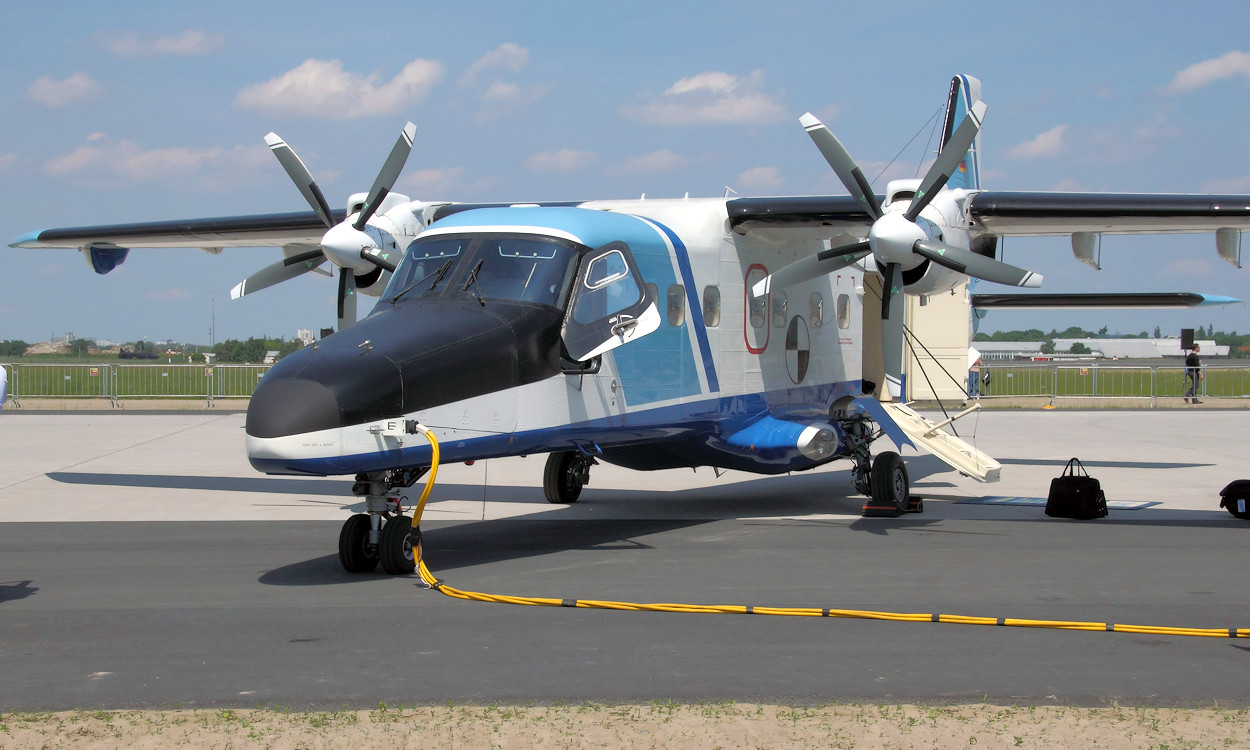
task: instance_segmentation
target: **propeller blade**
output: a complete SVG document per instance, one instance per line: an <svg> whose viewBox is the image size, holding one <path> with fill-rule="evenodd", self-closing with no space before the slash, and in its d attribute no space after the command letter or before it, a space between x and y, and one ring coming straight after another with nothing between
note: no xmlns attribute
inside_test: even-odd
<svg viewBox="0 0 1250 750"><path fill-rule="evenodd" d="M768 293L774 288L783 289L825 275L853 264L870 254L871 250L867 241L830 249L801 259L785 266L756 283L752 288L752 295L758 297Z"/></svg>
<svg viewBox="0 0 1250 750"><path fill-rule="evenodd" d="M1042 284L1043 276L961 248L930 240L917 240L913 246L914 252L942 266L978 279L1011 286L1035 288Z"/></svg>
<svg viewBox="0 0 1250 750"><path fill-rule="evenodd" d="M307 168L295 152L275 132L270 132L264 139L288 175L296 185L305 199L327 227L333 226L330 209L324 196Z"/></svg>
<svg viewBox="0 0 1250 750"><path fill-rule="evenodd" d="M319 249L292 256L264 268L246 278L231 290L231 299L237 299L248 294L264 289L312 270L324 263L326 259L323 253Z"/></svg>
<svg viewBox="0 0 1250 750"><path fill-rule="evenodd" d="M393 272L397 265L388 253L376 247L361 249L361 258L372 263L383 270L389 272Z"/></svg>
<svg viewBox="0 0 1250 750"><path fill-rule="evenodd" d="M887 387L887 391L892 398L897 400L902 398L903 341L904 337L904 301L902 271L900 264L889 264L883 285L882 302L882 354Z"/></svg>
<svg viewBox="0 0 1250 750"><path fill-rule="evenodd" d="M354 324L357 319L357 299L355 277L350 269L340 269L337 303L337 311L338 321L337 330L342 330Z"/></svg>
<svg viewBox="0 0 1250 750"><path fill-rule="evenodd" d="M353 225L355 229L362 230L368 221L373 215L398 178L410 153L415 138L417 127L409 121L401 132L400 136L370 189L365 205Z"/></svg>
<svg viewBox="0 0 1250 750"><path fill-rule="evenodd" d="M972 107L946 144L926 175L904 216L909 221L913 222L944 186L972 145L980 129L987 107L983 101L977 101Z"/></svg>
<svg viewBox="0 0 1250 750"><path fill-rule="evenodd" d="M843 145L827 127L811 113L807 113L800 118L800 122L825 159L835 172L850 194L864 206L874 220L882 215L882 210L875 194L857 164Z"/></svg>

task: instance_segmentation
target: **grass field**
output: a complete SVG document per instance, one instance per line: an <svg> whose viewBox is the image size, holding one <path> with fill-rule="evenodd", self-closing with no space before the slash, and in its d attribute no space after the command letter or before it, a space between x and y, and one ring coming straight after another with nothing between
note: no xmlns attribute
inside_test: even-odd
<svg viewBox="0 0 1250 750"><path fill-rule="evenodd" d="M985 368L991 373L992 381L981 393L986 397L1035 396L1117 398L1182 397L1188 386L1184 367L1175 364L1157 365L1066 365L992 365ZM1212 398L1244 398L1250 395L1250 366L1204 365L1199 395Z"/></svg>
<svg viewBox="0 0 1250 750"><path fill-rule="evenodd" d="M9 394L19 400L23 398L100 398L123 399L156 398L245 398L250 396L269 366L263 365L141 364L117 364L41 361L37 363L18 363L15 367L9 365Z"/></svg>

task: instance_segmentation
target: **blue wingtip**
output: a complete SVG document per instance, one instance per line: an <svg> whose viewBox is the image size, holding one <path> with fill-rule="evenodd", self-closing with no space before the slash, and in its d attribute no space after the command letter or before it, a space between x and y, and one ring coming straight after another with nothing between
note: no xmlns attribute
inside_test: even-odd
<svg viewBox="0 0 1250 750"><path fill-rule="evenodd" d="M1226 296L1201 294L1202 300L1198 306L1208 306L1232 304L1242 303L1242 300Z"/></svg>
<svg viewBox="0 0 1250 750"><path fill-rule="evenodd" d="M33 247L37 245L40 236L44 230L37 230L20 235L8 246L16 248L23 247Z"/></svg>

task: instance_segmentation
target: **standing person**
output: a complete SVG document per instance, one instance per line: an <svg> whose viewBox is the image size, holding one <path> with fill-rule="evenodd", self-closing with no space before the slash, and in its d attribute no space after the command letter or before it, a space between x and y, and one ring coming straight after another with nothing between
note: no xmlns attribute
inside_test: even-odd
<svg viewBox="0 0 1250 750"><path fill-rule="evenodd" d="M980 397L981 373L983 362L979 354L975 349L971 349L970 356L975 356L974 362L970 363L967 384L967 391L970 398L976 399Z"/></svg>
<svg viewBox="0 0 1250 750"><path fill-rule="evenodd" d="M1198 384L1202 377L1199 353L1200 347L1196 342L1185 360L1186 370L1186 378L1188 381L1188 388L1185 393L1185 402L1196 404L1202 403L1197 399Z"/></svg>

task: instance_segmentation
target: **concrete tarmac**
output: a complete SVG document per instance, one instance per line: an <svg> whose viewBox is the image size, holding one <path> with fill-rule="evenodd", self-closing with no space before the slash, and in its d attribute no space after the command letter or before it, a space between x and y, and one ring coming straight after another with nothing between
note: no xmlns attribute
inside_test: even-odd
<svg viewBox="0 0 1250 750"><path fill-rule="evenodd" d="M1249 640L810 618L622 612L461 602L421 588L415 577L346 574L336 560L338 528L356 504L348 478L265 477L250 470L243 453L242 414L43 414L4 412L0 422L0 710L273 705L334 708L423 703L689 700L959 702L1244 706ZM913 492L925 497L925 513L897 519L861 519L845 461L808 473L766 478L705 470L638 473L600 465L576 506L551 506L541 499L542 456L442 467L424 523L427 560L435 573L457 588L503 594L565 598L838 608L1190 627L1250 627L1247 524L1218 508L1218 491L1231 480L1250 477L1244 458L1250 428L1239 412L1123 411L978 413L958 422L960 433L1004 464L1002 481L983 486L907 449ZM1158 504L1087 522L1047 519L1041 507L968 503L1002 496L1044 498L1050 481L1075 454L1101 482L1109 500Z"/></svg>

